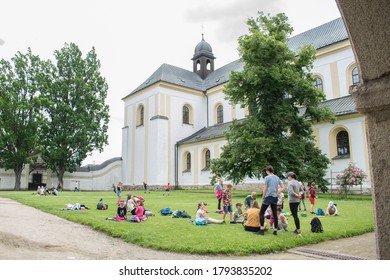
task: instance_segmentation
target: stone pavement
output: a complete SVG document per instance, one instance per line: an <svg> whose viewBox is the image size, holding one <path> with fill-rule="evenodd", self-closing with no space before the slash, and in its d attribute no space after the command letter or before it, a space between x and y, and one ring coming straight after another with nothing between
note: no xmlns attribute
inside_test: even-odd
<svg viewBox="0 0 390 280"><path fill-rule="evenodd" d="M195 255L158 251L137 246L94 230L89 227L68 221L61 218L22 204L10 199L0 197L0 260L65 260L69 259L86 260L121 260L125 259L156 260L160 259L173 260L219 260L223 259L240 260L321 260L357 260L361 259L372 260L376 259L375 233L369 233L349 238L323 242L316 244L298 247L282 252L263 255L236 256L222 255ZM16 213L21 218L19 223L15 218Z"/></svg>

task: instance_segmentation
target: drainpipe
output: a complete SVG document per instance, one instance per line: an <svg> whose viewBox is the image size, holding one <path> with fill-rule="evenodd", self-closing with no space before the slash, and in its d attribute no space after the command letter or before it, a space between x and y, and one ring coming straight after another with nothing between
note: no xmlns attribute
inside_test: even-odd
<svg viewBox="0 0 390 280"><path fill-rule="evenodd" d="M208 94L207 96L206 91L203 92L206 97L206 108L207 112L206 117L207 115L207 120L206 127L209 127L209 109Z"/></svg>
<svg viewBox="0 0 390 280"><path fill-rule="evenodd" d="M177 189L179 185L178 176L178 143L176 143L175 146L175 189Z"/></svg>

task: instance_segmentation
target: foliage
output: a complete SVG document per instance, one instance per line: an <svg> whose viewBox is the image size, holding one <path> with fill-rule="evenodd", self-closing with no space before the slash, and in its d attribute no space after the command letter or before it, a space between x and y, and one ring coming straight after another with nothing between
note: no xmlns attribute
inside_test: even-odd
<svg viewBox="0 0 390 280"><path fill-rule="evenodd" d="M342 172L342 174L338 174L336 177L336 184L339 188L340 193L343 193L346 197L348 192L352 187L362 185L365 179L366 181L367 177L367 174L361 169L357 167L356 167L355 163L351 162L350 161L347 168L345 168Z"/></svg>
<svg viewBox="0 0 390 280"><path fill-rule="evenodd" d="M20 189L21 174L25 164L33 162L39 139L39 129L42 119L41 113L42 97L40 94L41 85L45 83L45 78L42 74L45 65L37 55L33 55L29 48L26 54L19 52L12 57L10 62L3 59L0 62L0 163L0 167L7 169L13 169L15 173L15 190Z"/></svg>
<svg viewBox="0 0 390 280"><path fill-rule="evenodd" d="M99 72L100 64L94 48L83 58L80 49L74 44L66 44L62 49L55 51L56 65L51 66L51 82L44 94L49 103L45 108L45 115L48 121L42 126L43 142L42 157L50 169L56 172L61 186L63 175L65 171L73 172L77 168L90 152L94 150L102 150L108 139L107 132L109 117L109 108L105 103L108 87L106 82Z"/></svg>
<svg viewBox="0 0 390 280"><path fill-rule="evenodd" d="M228 223L220 225L213 224L205 226L196 226L188 222L188 219L174 219L158 214L159 210L165 207L170 207L173 211L177 209L185 211L194 217L198 202L203 201L207 202L208 215L214 218L221 219L222 215L215 213L217 202L213 190L195 190L173 191L170 196L163 196L163 191L152 191L146 194L142 191L131 191L135 195L144 196L146 209L155 212L156 216L151 217L145 222L138 224L126 222L119 223L105 220L106 217L111 217L115 216L117 198L111 190L104 192L60 192L58 196L39 196L33 195L29 192L9 192L1 191L0 196L15 199L20 202L75 222L87 225L113 236L144 247L193 254L222 254L249 255L255 253L264 254L272 252L281 251L298 246L317 243L322 241L357 235L374 231L374 224L373 207L371 197L359 197L355 200L352 195L346 200L336 200L329 195L320 195L316 202L315 207L325 209L330 199L337 204L339 211L339 217L325 216L320 219L324 228L324 233L318 234L310 232L310 221L314 215L300 217L302 233L302 238L297 238L290 233L294 230L294 222L292 216L288 216L289 222L289 232L278 232L278 237L273 236L271 232L266 232L263 237L245 231L241 225ZM85 204L91 210L83 211L62 211L58 209L70 204L78 203ZM242 202L249 192L233 190L233 206L237 202ZM96 205L100 198L109 205L108 210L96 210ZM284 209L289 212L288 206Z"/></svg>
<svg viewBox="0 0 390 280"><path fill-rule="evenodd" d="M298 54L289 49L287 43L288 37L292 31L287 18L284 14L278 14L274 17L266 16L260 13L256 19L252 18L248 19L249 34L241 36L239 40L239 51L244 70L238 72L232 72L224 90L227 98L232 104L238 104L249 109L249 115L245 120L233 121L225 135L227 143L222 149L221 158L212 160L211 171L213 175L212 184L218 176L222 176L237 183L248 177L257 178L263 175L264 169L267 165L272 165L278 175L282 177L285 172L294 171L302 182L317 184L321 188L326 188L327 183L323 178L329 161L325 155L315 146L313 141L312 122L325 121L334 121L334 114L326 107L319 107L320 102L324 101L326 97L321 91L314 86L310 71L313 63L315 51L312 47L306 46L302 47Z"/></svg>

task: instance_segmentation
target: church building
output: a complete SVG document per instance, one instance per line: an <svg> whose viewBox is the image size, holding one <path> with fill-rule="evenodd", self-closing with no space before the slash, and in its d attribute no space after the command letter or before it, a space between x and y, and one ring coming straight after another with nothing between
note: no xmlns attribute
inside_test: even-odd
<svg viewBox="0 0 390 280"><path fill-rule="evenodd" d="M216 59L211 46L204 38L202 33L202 40L196 45L192 58L192 71L167 64L163 64L139 86L123 98L125 109L124 126L122 132L122 180L127 185L140 185L144 181L151 185L163 185L168 184L183 187L210 185L210 160L219 157L222 147L226 142L223 134L228 128L233 119L241 119L247 117L248 111L239 105L234 105L225 100L223 90L231 72L243 70L243 64L238 60L216 69L215 64ZM327 179L333 178L351 162L368 172L369 166L365 128L365 118L356 112L353 99L348 93L349 86L359 83L359 75L354 56L346 30L341 18L339 18L290 38L288 45L294 52L304 45L311 44L317 51L312 72L315 79L315 86L319 88L326 94L327 100L320 105L328 105L338 118L335 123L314 123L313 128L317 146L331 159ZM249 184L258 182L257 178L249 179L243 183Z"/></svg>

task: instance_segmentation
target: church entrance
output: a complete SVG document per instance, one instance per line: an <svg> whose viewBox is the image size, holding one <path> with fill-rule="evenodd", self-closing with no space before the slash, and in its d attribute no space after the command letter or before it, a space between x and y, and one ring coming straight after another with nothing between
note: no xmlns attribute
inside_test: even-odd
<svg viewBox="0 0 390 280"><path fill-rule="evenodd" d="M32 183L29 183L28 186L28 190L36 190L38 186L46 186L46 184L44 183L42 183L42 173L33 173L32 176Z"/></svg>

